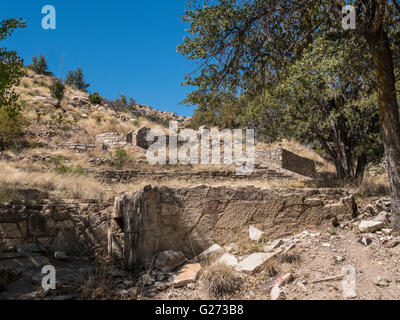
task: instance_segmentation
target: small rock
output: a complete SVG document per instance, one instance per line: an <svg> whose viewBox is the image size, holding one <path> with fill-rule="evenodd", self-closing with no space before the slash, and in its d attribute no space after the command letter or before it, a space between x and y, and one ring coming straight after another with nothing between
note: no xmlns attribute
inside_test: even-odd
<svg viewBox="0 0 400 320"><path fill-rule="evenodd" d="M271 300L285 300L286 298L285 294L279 286L274 286L271 291L270 296L271 294Z"/></svg>
<svg viewBox="0 0 400 320"><path fill-rule="evenodd" d="M375 282L376 285L380 287L388 287L390 285L391 281L388 279L383 278L379 276L378 276L376 281Z"/></svg>
<svg viewBox="0 0 400 320"><path fill-rule="evenodd" d="M59 251L56 251L54 254L54 258L58 260L65 261L67 261L68 260L68 256L64 253L66 252Z"/></svg>
<svg viewBox="0 0 400 320"><path fill-rule="evenodd" d="M369 246L372 242L372 240L368 237L364 236L358 240L358 243L363 244L365 246Z"/></svg>
<svg viewBox="0 0 400 320"><path fill-rule="evenodd" d="M265 237L265 233L252 226L250 226L249 229L249 237L251 240L259 242L260 241Z"/></svg>
<svg viewBox="0 0 400 320"><path fill-rule="evenodd" d="M362 221L361 221L358 227L359 231L362 233L372 233L378 230L382 227L383 223L379 221L368 221L364 220Z"/></svg>

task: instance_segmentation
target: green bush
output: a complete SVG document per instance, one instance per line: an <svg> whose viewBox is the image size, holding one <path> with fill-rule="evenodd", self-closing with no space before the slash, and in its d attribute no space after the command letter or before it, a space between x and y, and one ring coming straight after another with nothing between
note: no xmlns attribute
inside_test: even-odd
<svg viewBox="0 0 400 320"><path fill-rule="evenodd" d="M63 83L61 82L62 81L56 80L49 88L51 92L51 96L59 101L59 104L61 101L64 97L65 87Z"/></svg>
<svg viewBox="0 0 400 320"><path fill-rule="evenodd" d="M114 155L114 166L116 169L121 170L123 166L127 163L129 157L128 156L128 155L124 149L116 149Z"/></svg>
<svg viewBox="0 0 400 320"><path fill-rule="evenodd" d="M0 108L0 150L2 150L10 148L14 148L18 149L24 147L27 143L24 138L24 133L22 129L23 125L23 122L18 112L14 114Z"/></svg>
<svg viewBox="0 0 400 320"><path fill-rule="evenodd" d="M102 100L103 100L101 96L96 92L94 93L89 95L89 100L92 105L94 105L101 104Z"/></svg>

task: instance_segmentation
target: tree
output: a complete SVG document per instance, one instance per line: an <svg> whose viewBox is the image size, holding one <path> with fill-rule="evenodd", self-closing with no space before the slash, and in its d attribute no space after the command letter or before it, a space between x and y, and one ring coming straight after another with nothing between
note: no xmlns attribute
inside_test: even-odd
<svg viewBox="0 0 400 320"><path fill-rule="evenodd" d="M87 92L87 88L91 85L85 83L84 78L83 72L81 68L77 68L77 70L75 71L71 71L73 70L68 71L65 81L66 84L84 92Z"/></svg>
<svg viewBox="0 0 400 320"><path fill-rule="evenodd" d="M35 73L43 75L52 75L52 73L48 71L48 67L47 62L44 56L40 54L39 58L35 57L36 56L32 57L32 64L30 67Z"/></svg>
<svg viewBox="0 0 400 320"><path fill-rule="evenodd" d="M361 43L349 47L345 41L328 41L319 37L310 47L304 49L301 57L288 68L277 86L266 90L260 103L251 104L253 114L257 117L265 115L265 109L271 109L280 116L281 122L273 123L269 122L260 124L266 132L277 131L284 126L286 130L281 131L282 136L295 137L298 141L312 146L326 158L335 164L338 179L359 183L362 181L366 165L370 162L379 162L383 156L383 145L380 137L381 129L376 103L376 82L372 71L370 59L366 56Z"/></svg>
<svg viewBox="0 0 400 320"><path fill-rule="evenodd" d="M97 105L102 103L103 99L99 94L100 93L95 92L95 93L89 95L89 100L92 105Z"/></svg>
<svg viewBox="0 0 400 320"><path fill-rule="evenodd" d="M0 48L0 149L3 149L15 143L22 135L20 119L20 107L17 102L18 96L13 88L19 84L21 79L25 74L23 67L23 60L18 56L16 51L10 51L5 48ZM8 19L0 22L0 41L1 41L12 35L13 31L19 28L26 28L26 23L21 19Z"/></svg>
<svg viewBox="0 0 400 320"><path fill-rule="evenodd" d="M52 97L58 100L58 105L60 106L61 101L64 97L65 87L61 80L57 80L53 82L53 84L49 87Z"/></svg>
<svg viewBox="0 0 400 320"><path fill-rule="evenodd" d="M267 88L275 85L280 81L281 75L287 66L300 57L303 50L314 41L315 36L342 37L351 33L341 28L343 0L311 0L307 1L263 0L246 1L236 0L211 1L191 2L185 13L184 21L190 23L189 35L177 49L189 58L200 62L199 71L187 76L185 84L197 86L196 90L189 95L185 102L203 105L217 100L226 93L239 95L244 93L254 98ZM357 14L357 28L354 32L355 37L361 37L368 46L370 56L374 62L380 120L382 127L382 139L384 144L392 202L392 227L396 230L400 230L400 124L396 93L393 54L393 44L398 44L395 31L400 25L400 9L399 0L354 0Z"/></svg>

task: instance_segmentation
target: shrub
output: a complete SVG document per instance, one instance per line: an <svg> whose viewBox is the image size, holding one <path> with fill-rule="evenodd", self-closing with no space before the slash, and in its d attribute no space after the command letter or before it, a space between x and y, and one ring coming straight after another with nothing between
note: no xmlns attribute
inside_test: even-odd
<svg viewBox="0 0 400 320"><path fill-rule="evenodd" d="M4 109L0 109L0 151L9 148L16 148L18 149L26 145L27 142L24 139L24 134L22 129L23 123L22 119L17 111L13 112L9 112Z"/></svg>
<svg viewBox="0 0 400 320"><path fill-rule="evenodd" d="M241 278L236 275L234 270L230 267L224 264L213 264L215 265L210 265L204 268L200 277L204 281L207 288L209 292L218 298L222 298L231 295L239 289L242 283Z"/></svg>
<svg viewBox="0 0 400 320"><path fill-rule="evenodd" d="M361 196L384 196L389 195L390 192L389 187L387 183L386 184L382 182L376 181L371 178L365 178L362 183L358 186L357 190L357 194Z"/></svg>
<svg viewBox="0 0 400 320"><path fill-rule="evenodd" d="M128 160L128 155L124 149L116 149L114 153L114 165L116 169L120 170L125 165Z"/></svg>
<svg viewBox="0 0 400 320"><path fill-rule="evenodd" d="M89 100L92 105L94 105L101 104L102 100L103 100L101 96L100 97L99 93L96 92L89 95Z"/></svg>
<svg viewBox="0 0 400 320"><path fill-rule="evenodd" d="M84 78L83 72L81 68L79 68L75 71L71 71L73 70L68 71L65 82L66 84L84 92L87 92L87 88L91 85L85 83Z"/></svg>
<svg viewBox="0 0 400 320"><path fill-rule="evenodd" d="M48 67L47 62L44 56L40 54L39 58L35 57L32 58L32 65L30 65L30 69L32 69L35 73L45 75L52 75L52 73L48 71Z"/></svg>
<svg viewBox="0 0 400 320"><path fill-rule="evenodd" d="M59 104L61 101L64 97L65 87L63 83L61 82L62 81L56 80L49 88L51 92L51 96L59 101Z"/></svg>

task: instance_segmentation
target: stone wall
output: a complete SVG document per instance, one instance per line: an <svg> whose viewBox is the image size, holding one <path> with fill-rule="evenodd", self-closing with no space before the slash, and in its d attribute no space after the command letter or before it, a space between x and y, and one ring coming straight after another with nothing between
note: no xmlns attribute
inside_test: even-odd
<svg viewBox="0 0 400 320"><path fill-rule="evenodd" d="M257 167L263 168L267 168L272 166L276 166L281 168L287 170L297 173L301 175L312 177L316 174L315 162L314 161L297 155L287 150L283 149L270 149L266 150L259 150L255 152L255 163Z"/></svg>
<svg viewBox="0 0 400 320"><path fill-rule="evenodd" d="M214 181L219 180L223 181L230 180L249 180L258 179L264 181L276 179L289 179L308 180L307 177L302 176L295 173L284 170L274 169L259 169L255 170L249 175L236 175L235 171L225 170L213 170L191 171L189 166L185 166L189 169L183 170L118 170L88 171L88 173L94 175L95 178L106 183L128 183L136 181L138 179L150 179L154 180L177 179L191 181L195 180L200 181L211 179Z"/></svg>
<svg viewBox="0 0 400 320"><path fill-rule="evenodd" d="M345 191L334 189L274 189L250 187L240 188L199 186L190 188L174 188L160 187L152 188L148 186L139 192L126 194L116 199L108 236L109 244L109 254L119 257L123 257L126 268L130 269L143 264L150 264L155 254L165 250L175 250L183 252L187 257L194 257L214 243L222 245L248 237L248 227L252 225L265 232L269 236L277 236L284 233L301 231L312 226L322 226L334 217L340 219L350 219L356 214L357 206L352 197Z"/></svg>
<svg viewBox="0 0 400 320"><path fill-rule="evenodd" d="M0 203L0 246L14 246L19 244L38 243L49 252L60 251L65 251L68 255L83 256L92 256L105 254L107 250L107 242L108 216L112 210L112 203L104 203L94 200L51 200L47 199L37 200L24 200L18 199L7 202Z"/></svg>

